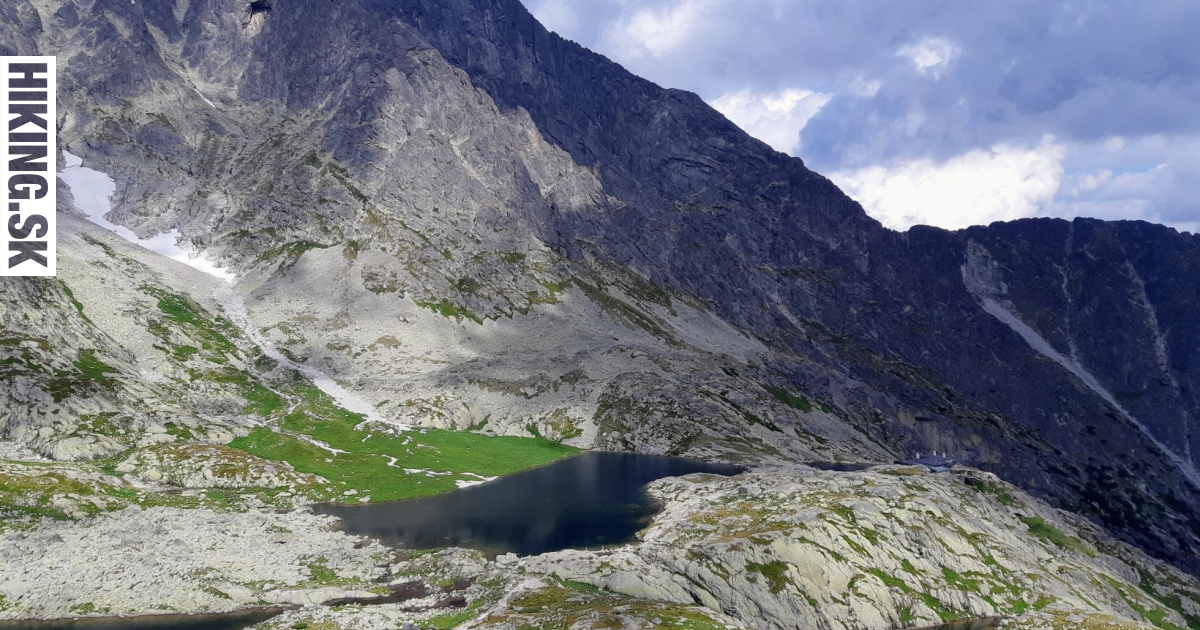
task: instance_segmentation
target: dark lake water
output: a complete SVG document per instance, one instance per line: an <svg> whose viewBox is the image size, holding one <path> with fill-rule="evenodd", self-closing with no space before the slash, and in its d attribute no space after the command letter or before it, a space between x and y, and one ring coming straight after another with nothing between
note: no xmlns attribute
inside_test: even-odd
<svg viewBox="0 0 1200 630"><path fill-rule="evenodd" d="M429 497L376 504L315 506L315 511L340 517L348 533L373 536L410 549L429 549L455 546L480 550L490 555L509 553L532 555L569 548L599 547L632 541L638 531L644 528L659 508L643 488L646 483L660 478L702 472L733 476L743 470L738 467L678 458L625 453L587 452L538 468L517 473L487 483Z"/></svg>
<svg viewBox="0 0 1200 630"><path fill-rule="evenodd" d="M863 463L827 462L806 462L806 465L821 470L839 472L851 472L867 470L875 466L875 464Z"/></svg>
<svg viewBox="0 0 1200 630"><path fill-rule="evenodd" d="M260 608L220 614L174 615L151 615L135 617L87 618L47 621L0 621L0 630L239 630L269 619L281 613L283 608Z"/></svg>

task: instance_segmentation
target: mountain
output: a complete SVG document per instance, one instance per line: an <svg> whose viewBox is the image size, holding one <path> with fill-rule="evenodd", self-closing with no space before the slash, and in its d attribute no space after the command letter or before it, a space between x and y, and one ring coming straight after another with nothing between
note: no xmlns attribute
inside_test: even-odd
<svg viewBox="0 0 1200 630"><path fill-rule="evenodd" d="M918 452L942 451L1103 526L1109 534L1194 574L1200 570L1200 479L1191 424L1200 421L1200 238L1137 222L1027 220L951 232L921 226L902 233L884 229L823 176L745 134L693 94L661 88L542 28L517 0L183 0L163 2L11 0L0 7L0 53L58 55L60 146L116 183L106 219L146 239L165 233L237 275L233 286L133 246L83 219L95 190L61 184L60 276L57 280L0 281L0 383L7 409L0 433L25 460L49 457L113 511L131 505L114 478L196 489L229 469L230 487L256 487L271 459L275 485L314 501L361 492L374 501L413 495L412 486L373 486L345 466L325 465L331 427L357 412L378 426L418 425L429 447L469 438L478 454L520 449L521 458L496 468L481 454L454 463L453 479L415 473L430 491L548 461L580 447L662 453L772 467L836 460L886 462ZM96 511L48 490L40 502L0 501L36 515L76 516ZM1137 572L1129 567L1119 578L1137 588ZM188 468L202 445L208 463Z"/></svg>

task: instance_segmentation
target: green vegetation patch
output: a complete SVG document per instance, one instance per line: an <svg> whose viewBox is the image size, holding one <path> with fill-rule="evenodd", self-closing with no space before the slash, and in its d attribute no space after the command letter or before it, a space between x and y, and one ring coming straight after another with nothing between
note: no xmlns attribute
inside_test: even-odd
<svg viewBox="0 0 1200 630"><path fill-rule="evenodd" d="M1006 506L1016 505L1019 502L1009 492L1007 487L1003 484L986 480L973 480L968 483L979 492L990 495L996 498L999 503Z"/></svg>
<svg viewBox="0 0 1200 630"><path fill-rule="evenodd" d="M1095 558L1098 554L1082 541L1063 532L1054 526L1046 522L1042 517L1035 516L1033 517L1023 517L1019 519L1026 524L1029 532L1043 541L1051 543L1063 549L1076 551Z"/></svg>
<svg viewBox="0 0 1200 630"><path fill-rule="evenodd" d="M1191 614L1185 607L1179 594L1166 595L1161 592L1153 576L1144 570L1139 569L1139 588L1153 599L1173 610L1187 620L1188 630L1200 630L1200 615ZM1188 592L1189 598L1200 604L1200 594Z"/></svg>
<svg viewBox="0 0 1200 630"><path fill-rule="evenodd" d="M801 411L807 413L812 411L813 405L806 397L794 395L785 389L767 385L765 389L780 402L787 406Z"/></svg>
<svg viewBox="0 0 1200 630"><path fill-rule="evenodd" d="M1126 588L1124 584L1102 573L1100 577L1121 596L1124 601L1146 621L1155 626L1164 630L1188 630L1182 627L1167 621L1171 611L1166 608L1160 608L1147 601L1136 592ZM1186 618L1190 628L1196 628L1196 622L1194 618Z"/></svg>
<svg viewBox="0 0 1200 630"><path fill-rule="evenodd" d="M912 591L905 581L899 578L894 577L879 569L867 569L867 572L878 578L889 588L896 588L906 593L911 593Z"/></svg>
<svg viewBox="0 0 1200 630"><path fill-rule="evenodd" d="M94 351L89 348L80 352L79 358L73 364L86 380L93 381L102 386L110 386L113 384L112 380L105 375L117 372L117 370L97 358Z"/></svg>
<svg viewBox="0 0 1200 630"><path fill-rule="evenodd" d="M482 319L467 309L456 305L448 300L443 299L441 302L417 302L417 305L431 310L445 317L461 322L464 318L469 319L479 324L483 323Z"/></svg>
<svg viewBox="0 0 1200 630"><path fill-rule="evenodd" d="M965 592L971 592L980 593L980 584L979 580L966 577L947 567L943 567L942 572L947 584L955 587Z"/></svg>
<svg viewBox="0 0 1200 630"><path fill-rule="evenodd" d="M256 263L270 262L278 259L282 260L281 269L287 269L294 265L306 252L316 249L329 249L329 245L306 240L291 242L269 250L261 254L256 261Z"/></svg>
<svg viewBox="0 0 1200 630"><path fill-rule="evenodd" d="M640 328L671 345L677 346L681 344L672 334L662 327L656 318L629 304L609 294L601 281L597 280L595 286L576 279L575 283L591 301L595 303L607 312L629 324Z"/></svg>
<svg viewBox="0 0 1200 630"><path fill-rule="evenodd" d="M248 401L245 412L263 417L270 417L286 405L284 399L274 391L263 386L258 379L247 371L226 366L224 369L200 373L193 373L192 380L206 380L217 383L232 385L237 389L238 394Z"/></svg>
<svg viewBox="0 0 1200 630"><path fill-rule="evenodd" d="M774 423L764 419L746 409L726 396L718 394L718 398L741 414L748 423L761 425L774 432L782 432L782 429Z"/></svg>
<svg viewBox="0 0 1200 630"><path fill-rule="evenodd" d="M74 478L64 470L54 468L14 467L8 469L0 468L0 518L0 530L5 518L24 516L62 520L71 519L69 503L86 515L94 514L110 509L119 509L129 505L121 488L104 484L93 480ZM67 496L76 497L75 501L65 502L57 500Z"/></svg>
<svg viewBox="0 0 1200 630"><path fill-rule="evenodd" d="M928 593L922 593L921 598L924 604L931 609L944 621L948 622L955 621L966 618L968 615L961 612L954 611L948 608L936 597Z"/></svg>
<svg viewBox="0 0 1200 630"><path fill-rule="evenodd" d="M230 338L239 334L233 324L222 318L213 316L188 296L171 292L156 286L143 285L140 291L157 299L157 308L163 315L162 319L154 321L149 327L149 331L168 345L167 351L178 360L184 361L194 356L200 356L213 363L223 364L228 362L228 357L240 357L240 351ZM171 341L174 335L184 335L188 342L178 344Z"/></svg>
<svg viewBox="0 0 1200 630"><path fill-rule="evenodd" d="M762 575L766 579L772 593L779 593L789 586L794 584L786 574L790 567L786 562L778 561L774 561L764 564L750 562L746 564L746 569L751 572Z"/></svg>
<svg viewBox="0 0 1200 630"><path fill-rule="evenodd" d="M48 382L47 389L56 403L60 402L72 396L101 389L111 390L115 387L116 381L107 375L117 373L116 369L100 360L93 349L85 349L80 352L77 359L73 362L74 372L59 370L55 372L55 377Z"/></svg>
<svg viewBox="0 0 1200 630"><path fill-rule="evenodd" d="M575 453L576 449L541 438L493 437L468 432L428 429L392 433L378 426L364 426L362 417L340 408L324 394L311 385L303 384L295 388L304 401L283 419L275 430L259 426L247 436L233 441L231 446L265 459L289 462L298 472L318 475L335 483L345 500L368 496L373 501L384 501L428 495L456 489L456 480L473 478L462 473L486 476L498 476L550 462ZM404 469L430 471L406 473ZM354 495L343 495L353 489Z"/></svg>
<svg viewBox="0 0 1200 630"><path fill-rule="evenodd" d="M516 596L510 602L510 610L488 615L483 625L506 625L523 630L560 630L564 628L590 628L594 629L635 627L650 630L724 630L725 626L699 607L643 600L606 592L590 593L560 586L552 586Z"/></svg>
<svg viewBox="0 0 1200 630"><path fill-rule="evenodd" d="M85 313L83 304L78 301L67 284L61 280L58 281L63 291L83 319L88 322L92 323L90 319Z"/></svg>

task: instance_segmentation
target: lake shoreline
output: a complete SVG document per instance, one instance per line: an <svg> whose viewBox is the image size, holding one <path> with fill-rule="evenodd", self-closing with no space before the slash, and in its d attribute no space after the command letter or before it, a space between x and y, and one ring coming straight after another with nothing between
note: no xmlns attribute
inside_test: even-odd
<svg viewBox="0 0 1200 630"><path fill-rule="evenodd" d="M446 493L396 501L365 504L326 503L313 505L314 513L336 517L345 533L367 536L397 549L424 550L457 547L479 550L491 559L510 552L522 556L569 549L582 550L634 543L637 535L662 508L645 489L647 484L660 478L702 473L730 476L746 472L744 467L669 456L603 451L585 451L542 466L530 468L484 483Z"/></svg>

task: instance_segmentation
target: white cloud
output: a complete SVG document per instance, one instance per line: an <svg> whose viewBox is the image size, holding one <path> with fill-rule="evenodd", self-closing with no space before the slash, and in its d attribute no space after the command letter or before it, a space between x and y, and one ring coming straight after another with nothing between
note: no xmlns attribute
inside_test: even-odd
<svg viewBox="0 0 1200 630"><path fill-rule="evenodd" d="M607 36L610 45L603 47L615 51L621 59L637 59L648 56L658 59L675 50L692 38L705 23L704 16L713 6L714 0L684 0L671 6L642 8L618 20L608 29Z"/></svg>
<svg viewBox="0 0 1200 630"><path fill-rule="evenodd" d="M949 39L942 37L930 37L915 43L903 46L896 51L896 55L908 59L921 74L931 75L936 79L940 78L942 73L961 52L960 47Z"/></svg>
<svg viewBox="0 0 1200 630"><path fill-rule="evenodd" d="M864 98L870 98L876 96L882 87L882 82L878 80L870 80L859 78L850 82L847 87L847 92L853 95Z"/></svg>
<svg viewBox="0 0 1200 630"><path fill-rule="evenodd" d="M542 0L528 5L529 10L544 27L563 36L567 36L574 31L578 23L578 17L574 10L568 4L566 0Z"/></svg>
<svg viewBox="0 0 1200 630"><path fill-rule="evenodd" d="M831 175L831 179L862 204L869 214L889 227L902 230L916 224L926 224L950 229L1033 216L1054 199L1063 176L1064 148L1050 138L1033 148L997 145L988 150L973 150L941 163L928 159L908 160L885 166L877 165Z"/></svg>
<svg viewBox="0 0 1200 630"><path fill-rule="evenodd" d="M770 145L778 151L794 155L800 150L800 133L810 118L816 114L830 99L829 95L801 89L789 89L770 93L757 93L749 90L727 93L712 102L712 106L748 133Z"/></svg>
<svg viewBox="0 0 1200 630"><path fill-rule="evenodd" d="M1069 175L1054 202L1045 209L1044 214L1066 218L1087 217L1108 220L1142 220L1170 225L1183 231L1200 233L1200 221L1174 220L1163 216L1161 205L1170 202L1171 193L1181 187L1173 165L1162 163L1150 168L1139 171L1116 173L1108 169Z"/></svg>
<svg viewBox="0 0 1200 630"><path fill-rule="evenodd" d="M1113 136L1086 143L1070 144L1065 163L1067 171L1055 200L1043 208L1041 215L1067 218L1088 217L1109 220L1143 220L1168 225L1184 231L1200 233L1200 222L1197 218L1193 183L1200 177L1200 135L1159 135L1131 138Z"/></svg>

